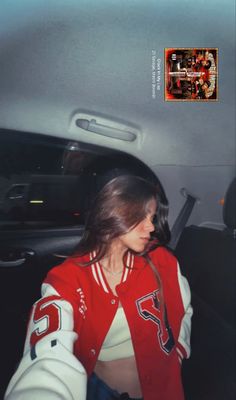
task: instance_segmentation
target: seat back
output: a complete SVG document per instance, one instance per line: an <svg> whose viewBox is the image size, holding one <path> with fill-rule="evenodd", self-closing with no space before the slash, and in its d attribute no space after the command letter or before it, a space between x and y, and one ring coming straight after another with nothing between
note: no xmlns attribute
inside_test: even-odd
<svg viewBox="0 0 236 400"><path fill-rule="evenodd" d="M235 216L236 194L236 179L234 179L227 192L224 204L223 215L225 227L222 231L204 227L190 226L185 228L176 249L176 255L179 260L182 272L188 279L192 294L192 303L194 310L192 325L192 355L189 361L183 365L183 376L186 393L186 400L220 400L224 399L231 400L236 398L235 378L236 374L235 347L236 331L235 321L236 311L236 242L235 238L236 220Z"/></svg>

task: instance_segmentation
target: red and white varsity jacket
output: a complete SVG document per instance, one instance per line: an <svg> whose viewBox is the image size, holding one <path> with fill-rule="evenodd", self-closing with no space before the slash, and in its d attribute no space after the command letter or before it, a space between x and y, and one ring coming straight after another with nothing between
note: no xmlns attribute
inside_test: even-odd
<svg viewBox="0 0 236 400"><path fill-rule="evenodd" d="M111 325L120 301L125 313L131 334L143 396L145 400L184 400L181 378L181 358L190 356L190 332L192 309L190 303L190 293L187 281L181 274L176 258L162 246L149 254L161 277L166 308L169 322L166 321L160 306L159 289L153 272L143 257L128 253L126 261L130 268L125 268L121 282L116 288L118 297L112 293L98 262L86 267L79 265L89 259L88 256L77 258L69 258L63 263L49 272L42 286L42 298L34 304L31 314L25 346L24 356L15 374L11 380L5 396L5 400L38 400L44 398L48 400L85 400L87 376L92 373L105 337Z"/></svg>

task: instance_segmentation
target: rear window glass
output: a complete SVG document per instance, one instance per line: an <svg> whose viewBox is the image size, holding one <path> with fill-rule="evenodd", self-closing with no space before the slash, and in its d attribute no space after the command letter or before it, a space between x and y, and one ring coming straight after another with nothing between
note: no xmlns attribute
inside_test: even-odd
<svg viewBox="0 0 236 400"><path fill-rule="evenodd" d="M96 193L103 184L112 177L126 173L136 174L155 181L157 179L150 169L138 159L125 153L100 147L43 135L12 131L0 130L0 229L26 229L34 227L38 228L62 226L75 226L84 224L87 212Z"/></svg>

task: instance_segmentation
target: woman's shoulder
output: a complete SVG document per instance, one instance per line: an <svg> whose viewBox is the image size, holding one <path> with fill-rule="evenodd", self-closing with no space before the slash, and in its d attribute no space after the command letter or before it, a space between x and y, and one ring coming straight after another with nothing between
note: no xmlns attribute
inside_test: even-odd
<svg viewBox="0 0 236 400"><path fill-rule="evenodd" d="M86 255L82 256L71 256L65 259L62 263L58 265L53 267L48 273L46 279L57 279L70 280L79 277L80 274L84 272L82 271L86 268L85 265L89 260L89 257Z"/></svg>
<svg viewBox="0 0 236 400"><path fill-rule="evenodd" d="M82 283L88 281L84 279L84 276L88 270L88 268L82 265L87 262L87 257L80 257L74 256L76 257L69 257L63 262L59 265L52 268L48 273L43 283L52 287L61 295L65 297L71 296L75 296L78 290Z"/></svg>
<svg viewBox="0 0 236 400"><path fill-rule="evenodd" d="M177 264L177 260L173 253L167 248L163 246L159 246L149 253L149 255L153 261L155 261L161 266L166 266L167 264L171 266L176 266Z"/></svg>

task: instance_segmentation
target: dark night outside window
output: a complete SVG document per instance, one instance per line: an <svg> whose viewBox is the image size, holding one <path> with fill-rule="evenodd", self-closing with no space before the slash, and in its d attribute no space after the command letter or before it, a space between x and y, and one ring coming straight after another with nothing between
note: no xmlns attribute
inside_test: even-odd
<svg viewBox="0 0 236 400"><path fill-rule="evenodd" d="M139 175L155 181L157 179L148 167L136 158L125 153L100 147L43 135L1 130L0 135L0 229L24 229L46 227L75 226L83 224L86 217L86 213L94 196L104 182L115 176L125 173L129 173Z"/></svg>

